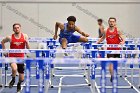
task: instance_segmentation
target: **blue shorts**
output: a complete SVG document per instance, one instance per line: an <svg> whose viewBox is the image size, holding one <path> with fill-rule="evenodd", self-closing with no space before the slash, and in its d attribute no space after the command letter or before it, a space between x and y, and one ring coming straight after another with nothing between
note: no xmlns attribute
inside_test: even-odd
<svg viewBox="0 0 140 93"><path fill-rule="evenodd" d="M79 42L80 36L74 35L67 37L60 37L59 39L60 45L62 42L62 38L66 38L68 43L74 43Z"/></svg>

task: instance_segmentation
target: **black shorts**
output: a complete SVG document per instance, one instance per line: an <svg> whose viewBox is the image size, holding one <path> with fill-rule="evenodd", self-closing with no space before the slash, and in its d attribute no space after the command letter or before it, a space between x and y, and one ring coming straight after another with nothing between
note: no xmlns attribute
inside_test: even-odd
<svg viewBox="0 0 140 93"><path fill-rule="evenodd" d="M120 58L120 54L107 54L107 58Z"/></svg>
<svg viewBox="0 0 140 93"><path fill-rule="evenodd" d="M18 73L24 74L24 64L23 63L21 64L17 64L17 69Z"/></svg>

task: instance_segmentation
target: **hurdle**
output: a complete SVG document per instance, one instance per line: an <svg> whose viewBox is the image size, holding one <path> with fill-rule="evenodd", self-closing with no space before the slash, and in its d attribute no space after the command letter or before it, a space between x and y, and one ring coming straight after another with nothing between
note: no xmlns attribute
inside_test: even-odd
<svg viewBox="0 0 140 93"><path fill-rule="evenodd" d="M56 52L62 52L60 53L65 52L69 52L67 51L69 50L49 50L49 52L48 54L48 50L36 49L37 50L33 49L25 49L21 50L13 49L4 49L6 50L1 50L0 52L3 52L1 53L5 52L10 53L8 52L13 53L20 53L18 52L23 53L23 52L26 53L31 53L29 52L34 53L36 53L36 57L39 58L41 55L43 50L44 54L45 52L45 57L49 57L49 56L52 51L54 52L58 51ZM72 52L72 50L69 51L70 52ZM32 86L34 85L29 85ZM79 51L81 51L80 49ZM77 49L77 51L78 51L78 50ZM76 51L75 50L75 52L76 52ZM37 67L38 67L38 66L37 65ZM38 72L38 71L37 70L37 72Z"/></svg>
<svg viewBox="0 0 140 93"><path fill-rule="evenodd" d="M17 51L11 50L5 50L6 52L10 51L8 52L17 52L15 53L20 52L24 52L28 53L31 52L35 52L36 50L32 49L28 50L15 50ZM134 51L130 50L119 50L118 54L119 53L134 53L132 52L137 53L139 53L140 51L136 50L135 51L133 50ZM62 50L64 51L60 50L55 50L53 51L62 52L66 52L68 50ZM108 51L106 50L107 53L111 53L109 52L113 53L117 52L112 50L111 52L110 50ZM43 50L38 50L37 51L41 52L39 53L37 54L40 55L40 53L42 53ZM95 50L94 48L93 50L91 49L86 51L95 51ZM99 51L98 52L103 52L105 51L101 50ZM84 51L86 50L83 51L82 49L81 52L82 51L85 53ZM97 53L97 49L96 51ZM45 51L45 50L44 49L44 51ZM46 51L47 51L47 50L46 49ZM52 50L51 49L51 51L52 51ZM69 49L69 51L70 51L70 50ZM72 50L71 49L71 51L72 51ZM76 51L76 50L75 49L75 51ZM77 51L78 51L78 50L77 49ZM79 50L79 51L80 51L81 50ZM95 52L95 54L96 54L96 53ZM48 53L48 55L49 55L49 54ZM94 70L93 69L93 71L94 71ZM93 73L93 72L92 71L92 73Z"/></svg>
<svg viewBox="0 0 140 93"><path fill-rule="evenodd" d="M109 59L105 60L101 60L97 59L96 61L96 59L93 61L98 62L102 62L100 63L102 68L101 73L101 77L102 75L101 80L101 93L106 93L106 82L105 84L106 80L106 75L105 77L106 73L106 66L108 63L112 63L113 65L113 69L114 73L113 78L113 88L112 93L117 93L118 92L117 89L118 84L116 83L118 82L117 77L117 73L118 61L120 60L114 60L110 59L112 60Z"/></svg>
<svg viewBox="0 0 140 93"><path fill-rule="evenodd" d="M56 76L65 76L63 75L55 75L55 69L61 69L62 67L56 67L53 63L51 66L52 70L51 68L51 82L50 80L52 89L53 87L52 81L51 83L53 77ZM61 44L58 45L56 41L55 40L51 40L47 42L48 49L56 49L57 46L61 46L59 45ZM81 46L81 43L76 43L78 44L72 43L68 44L68 47L75 46L73 47ZM52 58L54 58L57 52L52 52L51 55ZM68 69L71 69L69 68L71 67L67 68ZM67 52L69 53L68 50ZM67 56L70 57L72 56ZM67 49L66 48L66 50L67 50ZM61 51L61 53L62 53L62 52ZM73 69L73 68L72 67L72 69ZM78 69L79 69L79 68L78 67ZM72 75L71 74L71 76L72 76ZM80 76L80 75L79 74L79 76ZM90 87L90 84L89 85ZM64 69L64 68L63 68L63 69ZM66 69L66 68L65 68L65 69Z"/></svg>
<svg viewBox="0 0 140 93"><path fill-rule="evenodd" d="M138 87L140 88L140 76L139 79L139 83ZM139 65L139 77L140 75L140 63ZM137 46L140 51L140 45L137 45ZM139 56L138 58L140 58L140 53Z"/></svg>
<svg viewBox="0 0 140 93"><path fill-rule="evenodd" d="M48 65L53 64L80 64L78 63L85 64L92 64L92 61L88 59L67 59L69 58L63 59L58 60L60 59L55 59L51 60L53 59L42 58L32 59L34 58L30 59L32 58L19 59L13 58L14 59L10 58L5 58L1 59L3 58L0 59L2 63L4 63L10 61L9 63L11 62L10 60L14 61L15 63L17 60L18 64L19 62L23 62L23 60L25 60L26 66L26 71L25 75L26 73L25 78L26 83L25 87L26 86L25 90L26 92L24 93L31 93L30 88L30 74L31 68L30 70L31 65L29 65L33 62L39 62L39 80L38 85L39 83L38 92L38 93L48 93L49 83L50 72L49 74L50 66ZM45 74L45 87L43 84L43 79L44 77L43 70L44 72L43 68L44 62L45 64L45 71L46 69ZM43 87L45 88L45 92L44 92ZM94 93L96 92L91 92Z"/></svg>
<svg viewBox="0 0 140 93"><path fill-rule="evenodd" d="M131 71L131 82L129 82L129 79L128 81L126 77L125 79L130 86L124 86L126 87L122 86L119 87L118 85L118 88L133 88L138 92L140 92L133 84L133 74ZM112 53L113 55L115 52L112 52L115 50L100 50L96 51L92 51L94 52L94 55L95 57L97 52L101 54L102 56L102 58L104 58L106 53L108 54ZM125 50L117 50L116 52L119 53L120 51L120 55L122 53L128 53L134 54L132 53L136 54L134 53L140 53L140 51L138 50L129 50L129 53L128 50L127 51ZM134 59L129 60L130 62L126 64L131 64L134 60ZM112 88L110 86L106 86L108 88ZM135 60L136 61L137 61L139 60ZM139 64L138 62L136 63ZM100 88L102 87L97 87ZM118 51L119 52L117 52L117 51Z"/></svg>
<svg viewBox="0 0 140 93"><path fill-rule="evenodd" d="M129 52L128 51L128 53L129 53Z"/></svg>
<svg viewBox="0 0 140 93"><path fill-rule="evenodd" d="M58 52L65 53L73 53L77 52L77 50L69 49L71 50L67 49L64 49L66 50L61 49L59 52L58 50L54 53L60 53ZM75 76L73 77L84 77L84 75L56 75L54 76L59 76L63 77L64 76L71 77ZM71 85L67 85L67 87L81 86L82 86L86 85L87 87L87 85L90 86L89 82L88 84L83 84ZM84 50L79 50L82 52L84 52ZM68 58L70 57L66 57L64 58ZM74 69L76 68L71 67ZM66 68L69 69L71 68ZM58 86L53 86L56 87ZM80 65L80 64L79 63L79 65ZM90 73L89 72L89 74L90 74ZM90 77L90 76L89 75L89 77Z"/></svg>
<svg viewBox="0 0 140 93"><path fill-rule="evenodd" d="M0 62L0 87L4 86L2 84L2 64ZM0 43L0 49L2 49L2 45ZM2 53L0 53L0 57L2 57Z"/></svg>

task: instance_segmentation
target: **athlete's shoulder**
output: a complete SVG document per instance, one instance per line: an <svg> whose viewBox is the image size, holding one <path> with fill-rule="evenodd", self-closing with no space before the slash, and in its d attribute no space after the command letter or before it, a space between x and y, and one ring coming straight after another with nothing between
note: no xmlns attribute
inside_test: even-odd
<svg viewBox="0 0 140 93"><path fill-rule="evenodd" d="M106 27L104 30L104 32L108 32L107 31L109 28L110 27Z"/></svg>
<svg viewBox="0 0 140 93"><path fill-rule="evenodd" d="M104 29L104 26L102 25L98 28Z"/></svg>
<svg viewBox="0 0 140 93"><path fill-rule="evenodd" d="M9 35L3 38L4 43L5 42L10 42L11 40L11 35Z"/></svg>
<svg viewBox="0 0 140 93"><path fill-rule="evenodd" d="M120 31L120 28L118 27L115 28L117 29L115 30Z"/></svg>
<svg viewBox="0 0 140 93"><path fill-rule="evenodd" d="M56 24L62 31L64 28L65 23L57 22L56 23Z"/></svg>
<svg viewBox="0 0 140 93"><path fill-rule="evenodd" d="M75 25L75 26L74 30L77 31L81 30L80 27L79 27Z"/></svg>
<svg viewBox="0 0 140 93"><path fill-rule="evenodd" d="M13 34L9 35L8 35L4 38L11 39Z"/></svg>
<svg viewBox="0 0 140 93"><path fill-rule="evenodd" d="M28 37L28 35L24 33L22 33L25 39L29 38Z"/></svg>
<svg viewBox="0 0 140 93"><path fill-rule="evenodd" d="M120 28L117 26L116 25L116 29L119 34L122 32Z"/></svg>
<svg viewBox="0 0 140 93"><path fill-rule="evenodd" d="M7 37L6 35L6 38L11 39L12 35L8 35Z"/></svg>

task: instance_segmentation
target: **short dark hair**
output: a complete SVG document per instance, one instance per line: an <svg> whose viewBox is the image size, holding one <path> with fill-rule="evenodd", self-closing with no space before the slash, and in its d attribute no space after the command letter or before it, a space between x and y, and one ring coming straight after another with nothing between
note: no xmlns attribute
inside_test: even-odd
<svg viewBox="0 0 140 93"><path fill-rule="evenodd" d="M67 21L71 21L76 22L76 17L74 16L69 16L67 19Z"/></svg>
<svg viewBox="0 0 140 93"><path fill-rule="evenodd" d="M103 20L101 19L96 20L99 22L103 22Z"/></svg>
<svg viewBox="0 0 140 93"><path fill-rule="evenodd" d="M13 26L14 29L15 25L19 25L21 28L21 24L19 23L14 23Z"/></svg>
<svg viewBox="0 0 140 93"><path fill-rule="evenodd" d="M111 19L114 19L116 22L116 18L114 17L110 17L108 21Z"/></svg>

